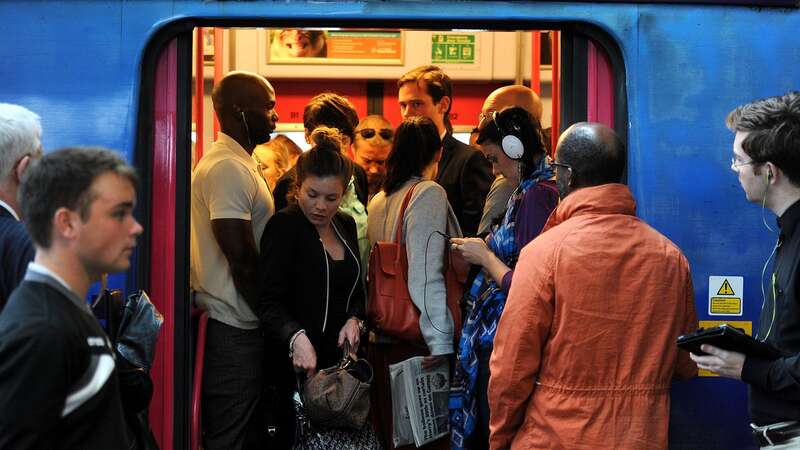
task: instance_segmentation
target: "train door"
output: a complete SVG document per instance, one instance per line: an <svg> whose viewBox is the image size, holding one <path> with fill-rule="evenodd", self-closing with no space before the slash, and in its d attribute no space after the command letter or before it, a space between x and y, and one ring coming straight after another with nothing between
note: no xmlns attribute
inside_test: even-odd
<svg viewBox="0 0 800 450"><path fill-rule="evenodd" d="M154 39L144 60L140 115L142 126L139 130L137 153L138 166L148 170L142 193L151 209L147 219L147 254L142 254L141 286L150 286L150 292L166 319L153 371L156 390L150 412L151 426L163 449L189 447L190 412L193 358L191 309L188 282L188 231L190 170L214 139L218 128L214 120L209 95L214 83L228 70L241 69L264 73L276 88L281 123L276 131L302 139L302 108L312 96L329 89L349 97L360 115L383 114L396 126L399 122L396 79L407 70L400 67L374 75L364 74L357 65L349 67L353 73L325 78L311 78L307 69L294 79L286 66L272 65L267 73L261 62L270 29L213 28L226 22L202 23L210 27L198 28L187 22ZM625 141L627 119L624 72L621 57L615 44L592 28L571 26L560 30L487 32L483 30L370 30L385 36L398 36L403 41L427 42L420 55L404 55L405 60L439 64L447 71L467 73L454 79L454 131L464 139L476 125L483 99L493 90L505 84L525 83L541 95L545 108L543 124L552 127L552 148L560 132L573 122L585 120L602 122L616 128ZM437 60L435 40L459 43L458 61ZM464 49L495 55L489 65L475 70L476 60ZM525 46L516 50L518 58L504 61L506 46L516 42ZM334 66L313 66L312 73L342 72L341 61ZM257 62L245 62L246 54L257 58ZM413 33L426 33L421 39ZM409 53L415 46L405 45ZM247 47L248 38L255 47ZM481 69L485 75L474 75Z"/></svg>
<svg viewBox="0 0 800 450"><path fill-rule="evenodd" d="M151 428L162 449L188 448L188 408L191 383L190 318L188 283L188 187L190 171L190 108L188 104L191 63L191 33L178 28L154 37L144 57L142 68L142 89L138 111L140 125L137 135L136 160L142 175L139 205L149 205L149 210L139 215L144 219L145 231L142 241L149 243L142 248L138 260L141 268L137 272L139 286L149 286L150 297L165 317L151 374L154 386L154 392L149 413Z"/></svg>

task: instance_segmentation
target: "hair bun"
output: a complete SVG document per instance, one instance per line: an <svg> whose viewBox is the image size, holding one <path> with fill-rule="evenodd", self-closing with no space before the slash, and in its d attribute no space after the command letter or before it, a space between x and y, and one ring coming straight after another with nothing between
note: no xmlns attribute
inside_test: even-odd
<svg viewBox="0 0 800 450"><path fill-rule="evenodd" d="M309 137L313 148L317 150L327 150L340 153L343 141L343 136L337 129L328 127L318 127L313 130Z"/></svg>

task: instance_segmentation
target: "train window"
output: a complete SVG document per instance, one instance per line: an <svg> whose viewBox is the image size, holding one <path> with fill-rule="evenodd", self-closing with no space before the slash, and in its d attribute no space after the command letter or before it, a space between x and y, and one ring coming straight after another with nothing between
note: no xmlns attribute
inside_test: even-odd
<svg viewBox="0 0 800 450"><path fill-rule="evenodd" d="M247 70L265 75L275 87L278 99L277 111L281 119L275 132L287 136L303 149L307 148L302 126L303 106L317 93L328 91L339 93L351 101L361 117L370 114L381 114L396 126L401 120L396 95L396 79L416 66L434 64L443 68L453 80L454 90L451 118L454 137L466 142L476 125L483 101L495 88L509 84L526 84L540 95L543 105L542 128L561 130L568 124L582 120L594 120L613 126L624 99L613 78L624 73L620 67L614 68L607 48L585 33L547 30L525 31L372 29L320 28L234 28L205 27L195 29L193 47L195 56L193 70L192 125L193 163L214 140L218 129L210 99L210 92L215 82L230 70ZM552 145L559 135L551 132Z"/></svg>

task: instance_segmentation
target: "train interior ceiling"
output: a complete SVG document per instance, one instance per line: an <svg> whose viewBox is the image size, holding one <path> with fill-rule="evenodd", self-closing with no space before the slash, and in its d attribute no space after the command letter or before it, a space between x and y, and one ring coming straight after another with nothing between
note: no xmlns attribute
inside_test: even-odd
<svg viewBox="0 0 800 450"><path fill-rule="evenodd" d="M307 149L302 126L303 108L314 95L328 91L345 96L352 102L360 118L373 113L383 115L396 127L401 120L397 98L396 80L404 73L420 65L434 64L443 68L454 82L451 118L455 138L468 142L470 131L476 126L483 101L490 92L505 84L525 84L539 93L543 104L542 127L549 128L559 116L558 92L560 37L557 31L424 30L316 28L311 29L237 28L204 27L195 29L193 34L192 103L192 166L214 140L218 130L210 95L215 82L231 70L246 70L264 75L276 89L277 109L280 119L275 133L285 134L303 148ZM563 96L586 97L586 91L562 85ZM579 77L586 86L585 77L563 76L566 65L560 73L566 82ZM198 84L196 75L202 66L203 82ZM566 101L585 104L586 98L574 98ZM601 61L609 62L604 53L599 51ZM613 126L611 117L603 122ZM556 103L552 94L556 85Z"/></svg>

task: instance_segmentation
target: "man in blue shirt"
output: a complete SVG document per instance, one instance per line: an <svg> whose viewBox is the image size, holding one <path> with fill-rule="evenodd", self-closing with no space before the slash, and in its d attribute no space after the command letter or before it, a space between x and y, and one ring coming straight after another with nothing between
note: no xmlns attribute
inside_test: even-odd
<svg viewBox="0 0 800 450"><path fill-rule="evenodd" d="M12 291L21 282L28 264L34 258L34 248L28 235L20 220L20 207L17 200L17 192L22 175L32 160L37 159L43 154L40 140L41 128L39 116L21 106L0 102L0 311L1 313Z"/></svg>

